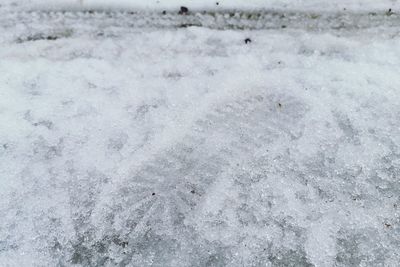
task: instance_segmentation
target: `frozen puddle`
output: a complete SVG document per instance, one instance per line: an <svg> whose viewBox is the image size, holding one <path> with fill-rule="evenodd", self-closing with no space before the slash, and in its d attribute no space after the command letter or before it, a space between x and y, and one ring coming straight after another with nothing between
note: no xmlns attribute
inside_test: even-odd
<svg viewBox="0 0 400 267"><path fill-rule="evenodd" d="M188 15L185 20L207 18L195 27L188 23L182 27L182 17L167 12L166 19L152 20L144 13L70 12L14 12L3 14L0 26L0 266L397 266L400 261L400 55L398 18L396 14L362 13L356 15L292 13L284 17L267 11L258 21L246 15L234 21L246 27L229 26L233 17L218 14ZM164 14L147 13L159 18Z"/></svg>

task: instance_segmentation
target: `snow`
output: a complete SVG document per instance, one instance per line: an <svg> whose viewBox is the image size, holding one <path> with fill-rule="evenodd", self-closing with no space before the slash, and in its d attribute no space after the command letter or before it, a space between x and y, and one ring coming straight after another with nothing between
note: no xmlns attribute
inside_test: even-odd
<svg viewBox="0 0 400 267"><path fill-rule="evenodd" d="M200 27L182 27L182 17L170 14L164 19L148 21L159 14L96 13L35 11L31 12L2 12L0 20L0 229L0 266L394 266L400 262L400 77L399 19L396 14L356 15L313 18L304 10L304 16L292 15L279 19L280 13L270 21L253 24L243 18L236 21L245 25L241 31L219 17L199 18ZM365 1L376 9L380 5ZM245 38L253 41L245 45Z"/></svg>
<svg viewBox="0 0 400 267"><path fill-rule="evenodd" d="M233 9L248 10L267 9L290 10L325 11L343 11L344 9L352 11L385 11L391 8L395 10L400 8L400 2L393 0L337 0L333 1L317 0L223 0L144 0L52 0L3 0L5 4L16 3L26 9L91 9L112 9L155 10L178 10L182 6L186 6L194 10L216 10Z"/></svg>

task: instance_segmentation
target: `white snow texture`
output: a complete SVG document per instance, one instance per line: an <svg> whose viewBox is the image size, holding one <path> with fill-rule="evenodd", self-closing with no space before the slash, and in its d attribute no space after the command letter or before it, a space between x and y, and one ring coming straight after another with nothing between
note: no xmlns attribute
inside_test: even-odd
<svg viewBox="0 0 400 267"><path fill-rule="evenodd" d="M113 2L113 12L76 12L72 6L68 12L38 10L45 1L4 1L0 14L0 266L318 266L400 266L400 19L390 1L329 1L329 10L317 12L327 1L220 1L226 8L247 9L246 13L216 15L176 14L182 2L210 10L215 1L205 1L203 6L194 1L159 1L170 13L131 13L115 11L132 4L131 8L159 8L153 1L131 1ZM256 8L284 7L293 2L292 12L264 13L260 16L247 10ZM355 10L340 16L339 5L346 5ZM108 0L83 2L107 8Z"/></svg>
<svg viewBox="0 0 400 267"><path fill-rule="evenodd" d="M132 9L158 10L162 9L171 10L179 8L181 6L186 6L196 10L213 10L215 11L227 9L256 10L254 9L289 9L293 10L324 11L330 10L341 11L344 9L358 11L368 11L385 10L389 8L395 9L400 8L400 2L396 0L336 0L332 1L326 0L2 0L4 5L9 5L18 6L24 9L73 9L84 9L88 8L103 9Z"/></svg>

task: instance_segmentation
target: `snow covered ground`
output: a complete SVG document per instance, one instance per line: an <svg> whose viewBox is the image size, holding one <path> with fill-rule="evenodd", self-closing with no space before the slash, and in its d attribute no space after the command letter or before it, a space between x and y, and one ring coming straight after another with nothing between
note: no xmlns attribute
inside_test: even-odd
<svg viewBox="0 0 400 267"><path fill-rule="evenodd" d="M333 1L323 0L2 0L3 6L17 6L23 9L83 9L87 8L104 9L125 9L165 10L174 10L182 6L186 6L198 10L209 10L220 11L226 9L254 10L263 9L285 9L315 11L341 11L345 10L358 11L367 11L386 10L390 8L394 10L400 8L400 2L396 0L337 0Z"/></svg>
<svg viewBox="0 0 400 267"><path fill-rule="evenodd" d="M400 17L385 7L372 1L356 11L337 13L333 10L311 12L306 8L273 12L197 13L180 16L171 8L165 15L155 12L74 12L22 11L28 2L34 7L40 1L19 1L19 5L6 5L0 12L0 266L398 266L400 256ZM307 1L295 1L295 7L301 6Z"/></svg>

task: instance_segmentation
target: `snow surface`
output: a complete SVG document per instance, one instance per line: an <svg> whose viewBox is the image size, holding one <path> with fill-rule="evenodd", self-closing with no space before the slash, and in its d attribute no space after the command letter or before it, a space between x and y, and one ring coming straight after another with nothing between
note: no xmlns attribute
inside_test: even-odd
<svg viewBox="0 0 400 267"><path fill-rule="evenodd" d="M3 5L17 5L25 9L73 9L129 9L162 10L177 10L183 5L195 10L213 10L236 9L246 10L265 9L302 10L312 10L325 11L329 10L336 11L350 10L357 11L366 11L387 10L390 8L396 10L400 8L400 2L396 0L337 0L333 1L325 0L3 0Z"/></svg>
<svg viewBox="0 0 400 267"><path fill-rule="evenodd" d="M353 21L340 17L327 20L314 14L299 20L290 17L286 29L275 19L276 28L257 30L212 29L217 27L180 27L175 23L143 27L142 18L123 13L35 12L3 12L0 23L0 266L397 266L400 261L400 55L398 19L395 14L381 14L376 16L383 23L373 23L371 17ZM245 45L244 38L249 38L253 41ZM341 24L344 20L355 25Z"/></svg>

